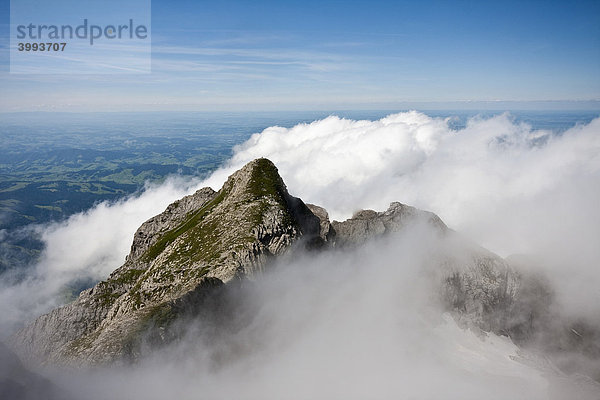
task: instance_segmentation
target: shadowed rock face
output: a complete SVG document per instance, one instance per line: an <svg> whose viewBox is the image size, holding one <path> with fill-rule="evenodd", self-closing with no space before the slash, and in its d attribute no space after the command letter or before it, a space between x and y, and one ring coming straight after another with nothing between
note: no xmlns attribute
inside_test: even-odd
<svg viewBox="0 0 600 400"><path fill-rule="evenodd" d="M170 328L185 316L210 321L211 326L228 329L251 318L252 310L245 310L239 295L231 296L231 292L260 275L272 258L298 248L325 250L332 248L342 250L361 245L371 239L401 231L410 232L417 223L431 227L460 251L446 253L438 265L439 298L463 325L512 336L523 344L540 333L552 318L547 308L549 292L541 280L524 279L504 260L487 250L458 238L435 214L395 202L383 213L365 209L344 222L330 221L326 210L316 205L307 205L289 194L276 168L268 159L256 159L232 175L218 192L204 188L169 205L164 212L146 221L135 233L131 250L124 264L112 273L108 279L81 293L77 300L40 317L11 338L11 343L23 358L49 363L94 364L136 359L142 354L141 341L156 346L177 338L180 333Z"/></svg>
<svg viewBox="0 0 600 400"><path fill-rule="evenodd" d="M12 338L11 343L26 357L61 363L101 363L113 361L131 353L136 341L158 315L166 321L175 319L178 307L171 307L187 294L236 279L251 278L262 271L270 258L284 252L303 236L309 244L320 243L319 220L300 199L290 196L276 168L268 159L257 159L232 175L218 192L205 188L172 204L162 213L145 222L135 234L131 250L124 265L113 272L108 279L81 293L77 300L40 317Z"/></svg>
<svg viewBox="0 0 600 400"><path fill-rule="evenodd" d="M524 346L538 349L551 358L557 367L567 374L585 374L600 383L600 320L587 320L566 314L555 302L555 294L553 288L542 273L542 269L535 257L520 255L509 256L506 260L515 270L524 271L519 274L520 280L520 289L510 310L509 335L515 342Z"/></svg>
<svg viewBox="0 0 600 400"><path fill-rule="evenodd" d="M0 399L27 400L36 400L40 399L53 400L72 400L71 396L61 390L48 380L32 372L24 367L18 357L7 348L4 344L0 342L0 383Z"/></svg>

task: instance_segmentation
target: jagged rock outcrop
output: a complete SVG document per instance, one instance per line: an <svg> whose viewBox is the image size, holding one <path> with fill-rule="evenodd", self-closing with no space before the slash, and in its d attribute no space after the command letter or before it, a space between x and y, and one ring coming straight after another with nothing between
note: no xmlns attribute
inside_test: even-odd
<svg viewBox="0 0 600 400"><path fill-rule="evenodd" d="M333 238L334 245L340 247L352 245L354 246L359 245L372 238L386 234L397 232L412 223L419 221L425 221L435 227L443 231L447 230L446 226L437 215L408 206L398 202L393 202L385 212L378 212L371 210L362 210L356 213L349 219L343 222L333 221L330 228L334 231Z"/></svg>
<svg viewBox="0 0 600 400"><path fill-rule="evenodd" d="M511 255L505 259L515 270L520 271L519 276L520 280L519 291L516 296L509 314L511 318L509 325L509 334L515 343L541 350L563 371L568 374L585 374L600 383L600 321L596 319L585 318L568 314L558 304L555 288L544 274L543 263L534 256L520 255Z"/></svg>
<svg viewBox="0 0 600 400"><path fill-rule="evenodd" d="M332 228L327 211L322 207L315 205L311 204L307 204L307 206L312 213L318 218L319 222L319 237L325 242L331 242L335 235L335 233Z"/></svg>
<svg viewBox="0 0 600 400"><path fill-rule="evenodd" d="M175 228L187 219L190 213L201 208L216 196L216 192L211 187L206 187L199 190L194 194L183 197L182 199L170 204L164 212L151 218L143 224L134 234L133 243L131 247L130 253L127 257L126 261L134 261L141 256L167 232Z"/></svg>
<svg viewBox="0 0 600 400"><path fill-rule="evenodd" d="M374 238L395 233L422 223L432 228L447 239L453 241L452 246L455 251L445 253L439 265L440 299L447 309L466 325L489 331L505 334L518 325L517 320L530 317L522 315L516 316L516 300L520 302L519 313L527 308L521 303L528 302L522 293L520 277L509 264L496 255L478 246L461 239L445 225L437 215L394 201L386 211L360 210L344 222L334 221L330 223L327 213L322 207L307 205L321 221L320 236L333 247L339 248L356 247Z"/></svg>
<svg viewBox="0 0 600 400"><path fill-rule="evenodd" d="M281 254L302 237L312 245L321 241L319 234L319 221L301 200L290 196L274 164L265 159L257 159L232 175L218 192L205 188L172 204L161 214L145 222L134 235L133 245L124 265L113 272L108 279L81 293L77 300L40 317L13 337L11 342L24 356L51 362L102 363L121 358L130 353L140 335L156 317L157 313L162 315L178 311L174 304L185 295L205 288L208 281L212 286L239 278L252 277L263 269L271 256Z"/></svg>
<svg viewBox="0 0 600 400"><path fill-rule="evenodd" d="M430 226L442 236L452 236L453 232L435 214L394 202L384 213L365 209L344 222L330 221L326 210L318 206L306 204L289 194L276 168L269 160L259 159L251 162L231 176L218 192L206 187L172 204L162 213L146 221L135 233L131 250L123 266L114 271L109 278L82 292L77 300L40 317L13 337L11 343L24 356L47 362L86 364L104 363L138 356L141 338L150 338L157 343L166 339L165 327L183 315L203 313L224 306L219 301L225 288L236 282L252 279L263 271L271 258L289 251L297 243L308 249L345 248L358 246L372 238L397 232L420 223ZM474 245L455 256L450 254L439 260L440 297L447 307L470 325L486 330L504 333L512 329L516 304L523 298L520 278L504 260L490 252ZM528 308L521 303L519 310Z"/></svg>
<svg viewBox="0 0 600 400"><path fill-rule="evenodd" d="M440 292L441 297L447 309L455 314L456 318L467 326L478 328L485 331L501 334L508 334L513 326L514 317L511 315L515 302L521 293L521 280L519 274L507 263L496 255L482 248L465 243L462 252L458 252L448 255L443 264L443 282Z"/></svg>

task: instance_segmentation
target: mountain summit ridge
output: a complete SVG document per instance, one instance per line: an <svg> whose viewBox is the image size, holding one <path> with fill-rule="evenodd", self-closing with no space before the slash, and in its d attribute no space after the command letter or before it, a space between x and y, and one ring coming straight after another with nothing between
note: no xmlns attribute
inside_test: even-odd
<svg viewBox="0 0 600 400"><path fill-rule="evenodd" d="M144 222L136 232L127 260L105 280L82 292L75 301L41 316L12 337L10 342L23 358L45 362L82 365L107 363L140 357L141 340L150 337L159 342L168 340L166 329L184 313L219 312L218 298L223 289L254 278L266 268L271 259L298 248L315 250L358 246L375 237L400 231L420 222L426 223L441 235L453 234L437 215L395 202L385 211L362 210L346 221L330 221L326 210L319 206L307 205L300 199L290 195L275 165L267 159L261 158L250 162L230 176L219 191L204 188L169 205L164 212ZM440 295L448 310L458 313L472 325L484 330L499 332L507 331L508 316L519 300L520 280L518 274L501 258L486 250L475 246L463 260L449 260L441 270Z"/></svg>
<svg viewBox="0 0 600 400"><path fill-rule="evenodd" d="M146 221L135 233L131 250L124 264L92 288L83 291L75 301L40 317L13 337L11 341L24 355L50 362L62 362L76 360L93 363L110 361L126 354L131 334L145 329L144 325L160 305L169 303L200 287L224 283L252 275L262 270L268 258L282 253L302 236L318 240L319 222L301 200L291 196L273 164L267 159L256 159L231 175L219 191L204 188L169 205L164 212Z"/></svg>

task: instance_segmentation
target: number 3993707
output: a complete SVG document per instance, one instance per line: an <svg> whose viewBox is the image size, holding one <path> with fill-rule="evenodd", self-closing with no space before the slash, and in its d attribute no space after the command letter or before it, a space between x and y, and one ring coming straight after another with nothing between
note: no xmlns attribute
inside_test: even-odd
<svg viewBox="0 0 600 400"><path fill-rule="evenodd" d="M18 42L17 47L18 51L37 51L41 52L46 51L64 51L67 43L65 42L61 43L55 42L56 43L50 42L31 43L27 42Z"/></svg>

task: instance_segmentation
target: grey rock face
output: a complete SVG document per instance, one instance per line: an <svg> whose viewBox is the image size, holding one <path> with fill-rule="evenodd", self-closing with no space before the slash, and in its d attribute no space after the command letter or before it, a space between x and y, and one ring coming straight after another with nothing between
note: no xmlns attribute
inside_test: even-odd
<svg viewBox="0 0 600 400"><path fill-rule="evenodd" d="M319 206L311 204L306 205L312 213L318 218L319 224L319 237L325 242L330 242L334 239L335 234L332 228L327 211L323 208Z"/></svg>
<svg viewBox="0 0 600 400"><path fill-rule="evenodd" d="M458 259L450 257L445 262L443 282L441 293L441 297L448 310L454 311L459 321L468 326L473 326L486 331L490 331L501 334L507 334L510 329L512 321L511 311L520 291L521 283L519 275L501 258L483 249L475 250Z"/></svg>
<svg viewBox="0 0 600 400"><path fill-rule="evenodd" d="M476 327L485 331L493 331L497 333L507 333L512 319L511 310L519 292L520 282L519 276L506 262L496 255L480 247L460 239L443 222L436 214L395 202L384 212L365 210L355 213L353 217L343 222L333 221L330 228L333 246L341 248L360 245L373 238L398 232L411 228L420 223L431 227L447 240L452 242L452 250L439 259L438 275L440 291L440 299L448 311L452 311L465 325Z"/></svg>
<svg viewBox="0 0 600 400"><path fill-rule="evenodd" d="M353 217L343 222L333 221L331 227L334 233L333 244L338 247L351 246L359 245L372 238L388 233L398 232L410 224L419 221L425 221L435 227L443 231L447 230L446 226L437 215L408 206L394 201L387 210L383 212L378 212L371 210L363 210L354 214Z"/></svg>
<svg viewBox="0 0 600 400"><path fill-rule="evenodd" d="M216 193L213 189L206 187L199 190L195 193L184 197L168 206L164 212L151 218L140 226L134 235L133 242L130 253L127 257L127 261L133 261L139 258L150 247L158 241L162 234L174 228L186 219L189 213L199 209L209 201L213 199Z"/></svg>
<svg viewBox="0 0 600 400"><path fill-rule="evenodd" d="M47 362L92 364L108 362L122 358L155 317L184 296L205 286L207 282L228 282L234 279L251 278L262 271L270 257L283 253L302 237L309 241L319 240L319 219L311 213L301 200L290 196L274 165L266 159L257 159L229 177L220 192L205 188L172 204L161 214L145 222L135 234L132 247L124 265L113 272L108 279L81 293L76 301L40 317L13 337L10 343L24 356Z"/></svg>
<svg viewBox="0 0 600 400"><path fill-rule="evenodd" d="M216 312L223 304L216 305L223 290L239 282L255 279L266 267L270 259L289 251L296 243L310 249L345 248L358 246L371 239L411 229L419 224L431 227L460 251L444 253L437 268L440 300L465 325L499 333L531 337L540 328L531 322L532 315L540 311L540 298L534 293L539 287L524 279L504 260L481 247L458 240L437 215L395 202L384 213L363 209L345 222L330 221L326 209L305 203L289 194L275 166L265 158L251 162L231 176L218 192L205 188L172 204L162 213L146 221L134 235L131 251L123 265L112 273L108 279L81 293L77 300L40 317L13 337L10 344L23 356L44 362L82 364L106 363L139 356L139 343L142 336L157 342L167 340L165 327L185 314Z"/></svg>
<svg viewBox="0 0 600 400"><path fill-rule="evenodd" d="M511 255L505 260L515 269L519 271L520 283L519 289L510 311L509 334L516 343L543 351L565 373L587 375L600 383L600 320L578 317L567 314L557 303L554 287L543 274L543 265L535 257L523 255Z"/></svg>

